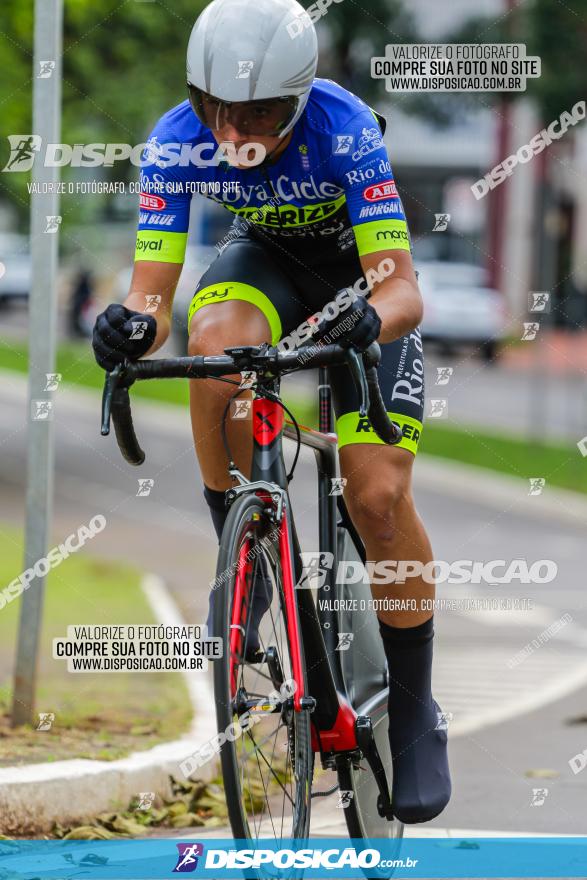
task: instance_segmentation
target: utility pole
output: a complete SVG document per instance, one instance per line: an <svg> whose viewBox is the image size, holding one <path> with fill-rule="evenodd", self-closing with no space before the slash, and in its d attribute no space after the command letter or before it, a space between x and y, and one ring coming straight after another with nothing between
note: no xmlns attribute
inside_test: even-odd
<svg viewBox="0 0 587 880"><path fill-rule="evenodd" d="M46 556L51 525L54 463L52 405L48 375L55 371L57 296L57 274L59 226L58 167L44 167L44 149L47 144L61 142L61 72L63 0L35 0L33 78L33 132L41 148L33 165L32 180L36 187L31 196L30 232L32 267L32 283L29 301L29 375L26 520L24 570L33 569L34 574L27 589L22 593L13 698L12 726L31 722L34 714L36 679L41 630L46 571L42 561Z"/></svg>

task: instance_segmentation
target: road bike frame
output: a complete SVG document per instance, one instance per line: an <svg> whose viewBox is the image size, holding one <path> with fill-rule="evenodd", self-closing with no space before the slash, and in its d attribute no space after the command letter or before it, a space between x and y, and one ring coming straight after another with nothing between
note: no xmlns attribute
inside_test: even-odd
<svg viewBox="0 0 587 880"><path fill-rule="evenodd" d="M312 711L312 749L321 755L323 765L334 768L339 760L356 759L359 750L373 751L373 742L366 747L368 719L359 719L349 700L344 681L337 644L338 625L336 612L324 608L317 610L309 589L296 589L303 576L300 549L287 492L287 481L282 449L282 436L297 440L297 433L292 424L284 424L283 409L273 400L260 396L252 401L253 451L251 482L228 492L229 500L244 491L255 491L263 497L270 483L279 487L283 492L279 500L282 509L278 538L283 574L283 587L293 674L296 682L303 683L301 652L302 638L307 668L308 694L299 685L294 696L294 710L300 711L309 706ZM331 495L332 480L337 476L336 435L333 431L331 393L324 367L319 371L319 431L299 425L301 443L314 450L318 467L319 553L329 553L336 563L337 550L337 510L341 512L345 526L352 530L356 542L358 537L351 524L342 497ZM333 597L336 592L336 564L326 570L322 589ZM245 623L237 618L242 604L235 597L232 633L242 632ZM276 378L262 384L273 395L278 395L280 382ZM376 753L374 772L383 786L385 777L379 757ZM303 632L298 626L297 604L304 623ZM389 795L385 783L384 799L389 805ZM320 697L316 700L311 696L318 693Z"/></svg>

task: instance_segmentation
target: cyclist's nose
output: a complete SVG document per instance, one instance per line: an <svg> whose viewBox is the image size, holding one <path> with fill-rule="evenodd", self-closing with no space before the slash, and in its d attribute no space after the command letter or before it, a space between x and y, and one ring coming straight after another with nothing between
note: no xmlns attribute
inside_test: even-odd
<svg viewBox="0 0 587 880"><path fill-rule="evenodd" d="M230 142L234 144L237 149L245 143L246 143L246 136L239 131L232 123L227 122L217 131L221 141Z"/></svg>

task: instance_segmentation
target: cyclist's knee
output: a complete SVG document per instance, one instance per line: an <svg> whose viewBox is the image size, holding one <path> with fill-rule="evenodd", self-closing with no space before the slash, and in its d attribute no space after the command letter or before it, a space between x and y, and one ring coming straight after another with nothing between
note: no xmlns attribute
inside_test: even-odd
<svg viewBox="0 0 587 880"><path fill-rule="evenodd" d="M192 318L189 329L188 352L190 356L201 355L208 356L222 353L224 348L235 345L255 345L271 339L269 324L260 309L250 303L241 300L229 303L215 304L199 310Z"/></svg>
<svg viewBox="0 0 587 880"><path fill-rule="evenodd" d="M401 524L402 515L405 516L406 507L413 504L409 479L401 475L394 474L394 478L381 479L381 475L376 479L364 479L351 486L345 497L352 517L359 531L377 541L390 541L394 539Z"/></svg>

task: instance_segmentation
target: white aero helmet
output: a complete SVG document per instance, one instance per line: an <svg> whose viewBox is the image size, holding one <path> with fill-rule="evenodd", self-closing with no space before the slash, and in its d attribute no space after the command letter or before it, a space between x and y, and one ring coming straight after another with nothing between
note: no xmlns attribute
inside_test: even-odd
<svg viewBox="0 0 587 880"><path fill-rule="evenodd" d="M213 0L203 11L194 24L187 49L187 79L190 101L197 116L207 127L219 129L228 121L245 134L283 137L290 131L302 113L310 92L317 67L318 53L316 32L308 14L296 0Z"/></svg>

